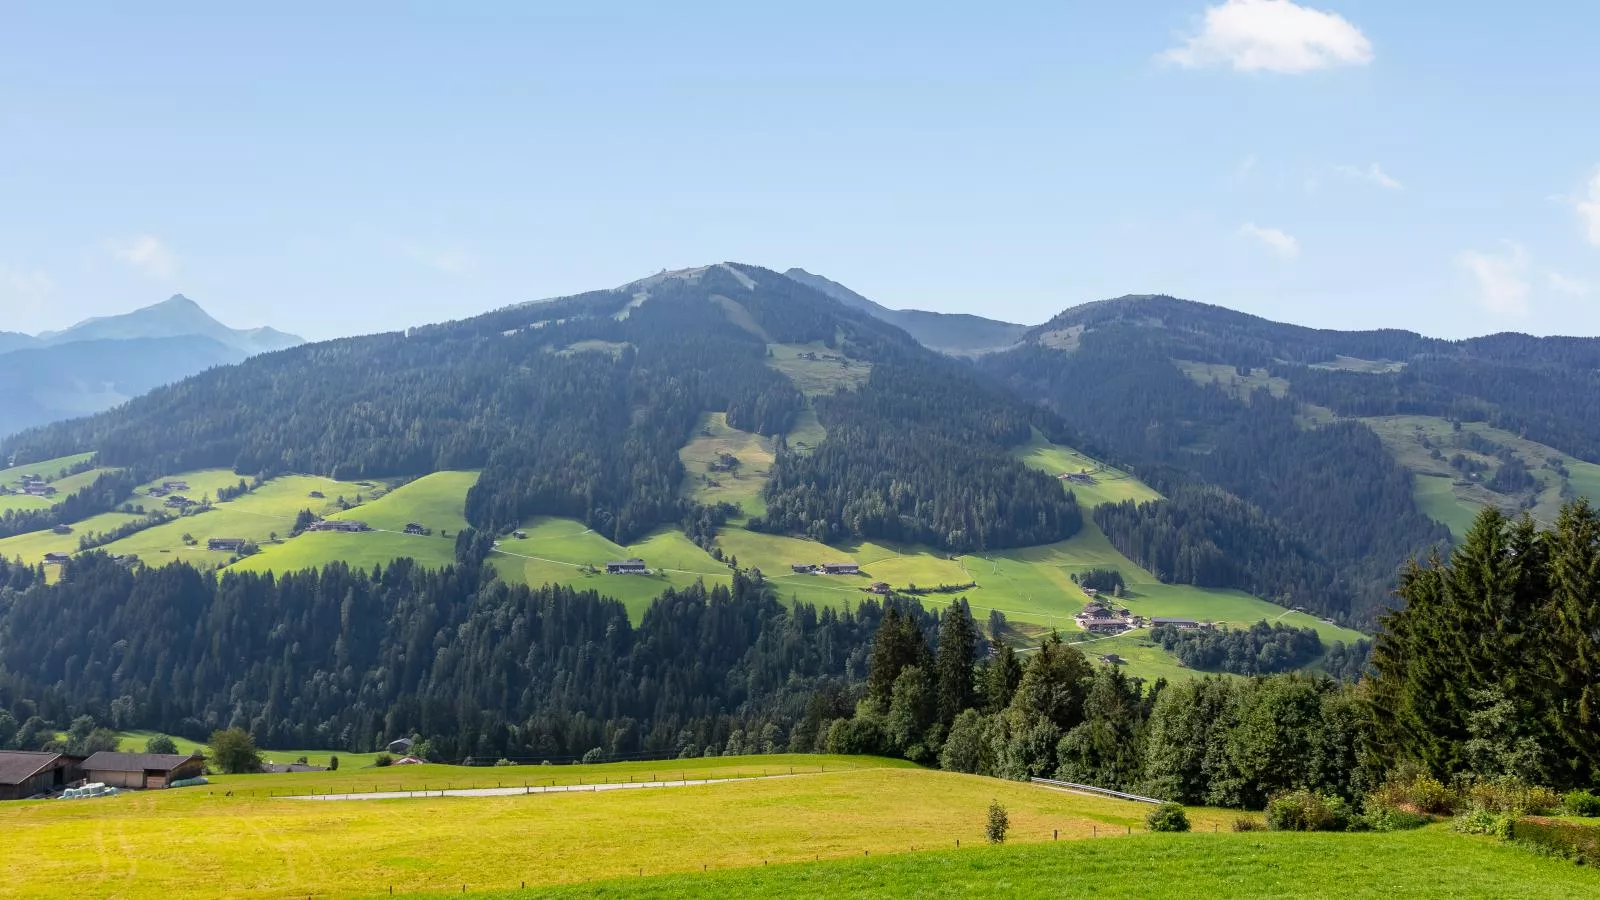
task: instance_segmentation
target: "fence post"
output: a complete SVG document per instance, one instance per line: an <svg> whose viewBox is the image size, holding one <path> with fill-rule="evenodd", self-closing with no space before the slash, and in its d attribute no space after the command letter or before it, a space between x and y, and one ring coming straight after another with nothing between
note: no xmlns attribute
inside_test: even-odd
<svg viewBox="0 0 1600 900"><path fill-rule="evenodd" d="M1059 840L1059 829L1055 829L1053 832L1053 840Z"/></svg>

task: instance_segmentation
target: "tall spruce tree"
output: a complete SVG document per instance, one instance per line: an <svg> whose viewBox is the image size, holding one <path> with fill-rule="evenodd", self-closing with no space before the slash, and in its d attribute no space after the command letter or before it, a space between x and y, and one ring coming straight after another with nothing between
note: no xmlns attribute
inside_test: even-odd
<svg viewBox="0 0 1600 900"><path fill-rule="evenodd" d="M979 636L966 601L962 599L952 603L944 610L935 662L938 722L948 729L962 711L976 705L974 670Z"/></svg>
<svg viewBox="0 0 1600 900"><path fill-rule="evenodd" d="M903 613L899 607L891 602L876 632L870 656L868 679L868 698L888 708L895 682L903 670L910 666L917 666L928 671L930 656L925 639L915 619Z"/></svg>
<svg viewBox="0 0 1600 900"><path fill-rule="evenodd" d="M1547 674L1539 688L1549 701L1548 720L1552 730L1571 751L1567 756L1568 776L1576 783L1593 783L1600 778L1600 518L1584 499L1564 507L1550 538L1551 636L1538 659Z"/></svg>

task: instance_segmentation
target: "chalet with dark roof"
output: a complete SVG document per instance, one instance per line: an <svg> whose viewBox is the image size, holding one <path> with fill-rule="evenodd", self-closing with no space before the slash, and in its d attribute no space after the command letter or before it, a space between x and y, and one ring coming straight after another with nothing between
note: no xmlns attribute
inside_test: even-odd
<svg viewBox="0 0 1600 900"><path fill-rule="evenodd" d="M204 773L204 758L196 755L100 752L89 757L82 765L83 772L90 781L127 789L164 789L176 781L198 777Z"/></svg>
<svg viewBox="0 0 1600 900"><path fill-rule="evenodd" d="M631 558L626 560L607 562L606 567L607 574L648 574L648 568L643 560L636 558Z"/></svg>
<svg viewBox="0 0 1600 900"><path fill-rule="evenodd" d="M62 565L66 563L71 559L70 554L58 552L47 552L43 558L43 562L47 565Z"/></svg>
<svg viewBox="0 0 1600 900"><path fill-rule="evenodd" d="M52 752L6 751L0 753L0 800L21 800L59 790L83 778L81 766L84 757Z"/></svg>
<svg viewBox="0 0 1600 900"><path fill-rule="evenodd" d="M409 535L423 535L427 533L427 529L420 523L409 523L404 527L404 532Z"/></svg>
<svg viewBox="0 0 1600 900"><path fill-rule="evenodd" d="M238 552L242 550L248 542L245 538L210 538L207 545L210 551Z"/></svg>
<svg viewBox="0 0 1600 900"><path fill-rule="evenodd" d="M823 574L830 575L856 575L860 574L860 569L858 564L854 563L825 563L822 567Z"/></svg>

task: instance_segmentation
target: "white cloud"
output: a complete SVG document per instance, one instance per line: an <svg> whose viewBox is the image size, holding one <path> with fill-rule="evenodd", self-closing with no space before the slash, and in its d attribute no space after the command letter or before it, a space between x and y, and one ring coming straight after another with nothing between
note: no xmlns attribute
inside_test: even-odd
<svg viewBox="0 0 1600 900"><path fill-rule="evenodd" d="M1369 182L1390 190L1404 190L1403 185L1383 171L1379 164L1375 162L1364 169L1360 167L1351 165L1341 165L1336 167L1337 171L1349 177Z"/></svg>
<svg viewBox="0 0 1600 900"><path fill-rule="evenodd" d="M1597 168L1588 185L1586 195L1575 200L1574 205L1586 227L1588 241L1595 246L1600 247L1600 168Z"/></svg>
<svg viewBox="0 0 1600 900"><path fill-rule="evenodd" d="M1587 297L1591 291L1590 285L1583 281L1563 275L1552 270L1547 273L1547 284L1552 291L1574 297Z"/></svg>
<svg viewBox="0 0 1600 900"><path fill-rule="evenodd" d="M35 270L22 270L0 263L0 311L5 313L6 325L0 326L0 330L22 330L29 320L44 312L47 304L55 290L55 282L47 273Z"/></svg>
<svg viewBox="0 0 1600 900"><path fill-rule="evenodd" d="M150 276L162 279L170 278L177 273L178 263L176 257L161 240L151 235L139 235L131 238L107 242L107 247L114 258L139 270Z"/></svg>
<svg viewBox="0 0 1600 900"><path fill-rule="evenodd" d="M1294 74L1340 66L1367 65L1374 57L1371 42L1359 29L1338 14L1315 9L1286 0L1227 0L1206 10L1197 33L1186 37L1181 45L1164 52L1159 59L1187 68L1228 66L1237 71L1267 71Z"/></svg>
<svg viewBox="0 0 1600 900"><path fill-rule="evenodd" d="M1458 255L1456 263L1472 274L1479 287L1479 304L1489 313L1500 316L1521 317L1528 313L1531 288L1527 278L1528 259L1524 247L1513 242L1507 242L1507 253L1499 255L1468 250Z"/></svg>
<svg viewBox="0 0 1600 900"><path fill-rule="evenodd" d="M1273 228L1260 227L1253 223L1247 223L1240 228L1239 234L1254 239L1284 258L1293 259L1299 255L1300 248L1297 239L1281 230Z"/></svg>
<svg viewBox="0 0 1600 900"><path fill-rule="evenodd" d="M417 263L447 275L462 276L471 274L477 268L477 259L471 253L457 246L437 246L408 242L400 245L402 253Z"/></svg>

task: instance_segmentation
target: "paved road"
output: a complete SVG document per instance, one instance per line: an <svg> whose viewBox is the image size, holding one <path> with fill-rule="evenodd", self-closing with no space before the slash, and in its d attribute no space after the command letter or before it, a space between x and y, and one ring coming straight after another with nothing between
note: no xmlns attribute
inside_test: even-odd
<svg viewBox="0 0 1600 900"><path fill-rule="evenodd" d="M402 799L430 797L491 797L557 793L594 792L635 789L682 787L795 777L786 775L715 779L658 781L577 785L430 790L424 791L397 791L291 796L282 799L321 801L368 800Z"/></svg>

